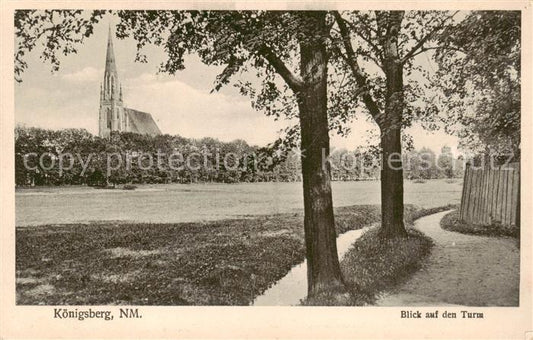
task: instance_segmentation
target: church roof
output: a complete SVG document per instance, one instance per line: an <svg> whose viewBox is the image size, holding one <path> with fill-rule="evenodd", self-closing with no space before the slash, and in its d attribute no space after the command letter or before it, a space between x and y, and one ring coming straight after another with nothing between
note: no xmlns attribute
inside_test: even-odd
<svg viewBox="0 0 533 340"><path fill-rule="evenodd" d="M124 112L129 116L130 120L130 131L142 134L148 134L153 136L162 134L160 130L150 114L145 112L140 111L128 108L124 108Z"/></svg>

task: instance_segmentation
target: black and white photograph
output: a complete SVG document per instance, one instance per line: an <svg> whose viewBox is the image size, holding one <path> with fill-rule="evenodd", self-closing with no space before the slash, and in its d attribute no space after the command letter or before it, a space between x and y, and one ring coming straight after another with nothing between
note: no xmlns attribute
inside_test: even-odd
<svg viewBox="0 0 533 340"><path fill-rule="evenodd" d="M359 313L398 307L394 323L415 319L455 319L459 322L487 322L492 307L507 307L531 315L531 276L523 268L531 259L531 227L521 216L530 213L531 205L520 208L531 189L523 186L531 152L523 148L522 88L524 11L519 7L494 9L419 9L397 6L391 9L288 5L279 10L242 7L165 9L145 3L144 8L98 9L24 7L12 9L12 29L1 45L12 45L10 69L2 71L3 84L12 84L13 106L13 125L1 129L10 131L10 181L14 226L7 224L3 234L12 238L14 308L48 308L49 321L96 319L140 318L145 306L203 306L248 307L251 313L266 306L318 311L320 306L347 307ZM526 64L530 75L531 50ZM520 319L520 327L532 322ZM118 306L115 313L105 307Z"/></svg>

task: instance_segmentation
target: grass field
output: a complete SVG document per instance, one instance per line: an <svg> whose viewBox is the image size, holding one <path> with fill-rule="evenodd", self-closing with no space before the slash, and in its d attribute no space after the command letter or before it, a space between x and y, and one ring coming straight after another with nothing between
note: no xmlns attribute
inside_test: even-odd
<svg viewBox="0 0 533 340"><path fill-rule="evenodd" d="M135 190L98 190L88 187L58 187L23 189L17 191L15 197L17 226L42 225L73 223L92 223L96 221L143 223L173 223L207 221L241 218L245 215L267 215L298 212L303 208L302 183L248 183L244 184L147 185L140 186ZM430 180L424 183L405 182L405 202L426 208L460 203L462 185L461 180L450 184L443 180ZM338 207L365 204L380 204L380 181L366 182L332 182L334 206Z"/></svg>
<svg viewBox="0 0 533 340"><path fill-rule="evenodd" d="M18 190L16 194L16 236L17 304L105 304L174 305L188 304L201 305L247 305L304 258L301 183L256 183L254 184L146 185L133 190L97 190L85 187L38 188ZM337 229L339 233L364 227L379 220L379 182L333 182L333 191ZM432 208L460 202L461 184L435 180L420 184L405 181L405 201L422 208L408 208L406 219L412 219Z"/></svg>
<svg viewBox="0 0 533 340"><path fill-rule="evenodd" d="M304 258L303 227L303 217L300 213L200 223L156 224L112 224L108 223L16 228L17 304L95 305L104 304L165 305L247 305ZM337 208L335 213L337 232L342 233L348 230L360 228L380 220L379 207L371 205ZM406 211L406 221L433 211L407 206Z"/></svg>

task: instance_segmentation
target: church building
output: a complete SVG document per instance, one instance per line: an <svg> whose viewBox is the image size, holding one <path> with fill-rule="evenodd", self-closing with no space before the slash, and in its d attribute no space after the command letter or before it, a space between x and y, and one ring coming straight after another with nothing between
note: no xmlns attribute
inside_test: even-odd
<svg viewBox="0 0 533 340"><path fill-rule="evenodd" d="M101 83L100 92L99 129L99 137L109 137L112 131L125 132L132 132L141 134L160 135L161 131L152 117L150 113L143 112L125 107L123 101L122 87L119 81L118 76L113 48L112 36L110 27L109 32L106 57L106 62L103 85Z"/></svg>

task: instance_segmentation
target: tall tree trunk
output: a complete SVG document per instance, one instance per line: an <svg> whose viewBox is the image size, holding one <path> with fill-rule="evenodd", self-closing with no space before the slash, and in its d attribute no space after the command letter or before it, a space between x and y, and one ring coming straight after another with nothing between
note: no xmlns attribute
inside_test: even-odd
<svg viewBox="0 0 533 340"><path fill-rule="evenodd" d="M403 219L404 215L403 188L403 173L401 139L402 117L404 105L403 90L403 66L398 55L398 36L404 12L391 11L388 18L387 35L383 41L384 57L384 69L386 77L386 91L385 116L380 125L381 132L382 162L381 186L382 214L382 222L381 235L388 238L407 235Z"/></svg>
<svg viewBox="0 0 533 340"><path fill-rule="evenodd" d="M340 289L344 288L337 252L331 188L330 165L325 160L329 155L329 144L327 106L327 58L325 46L322 38L311 38L300 44L301 64L301 74L304 85L297 95L300 115L303 184L305 217L304 222L307 264L308 268L308 292L311 296L323 290ZM316 37L326 37L325 12L315 12L309 15L312 25Z"/></svg>
<svg viewBox="0 0 533 340"><path fill-rule="evenodd" d="M382 159L381 184L382 220L381 235L388 238L398 236L403 236L407 235L403 220L404 216L403 185L403 173L401 155L401 128L399 127L401 120L401 113L393 108L389 108L387 104L386 114L387 118L381 127L381 137ZM393 94L393 100L399 100L394 96ZM394 116L394 122L389 120Z"/></svg>

